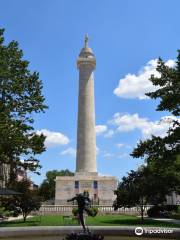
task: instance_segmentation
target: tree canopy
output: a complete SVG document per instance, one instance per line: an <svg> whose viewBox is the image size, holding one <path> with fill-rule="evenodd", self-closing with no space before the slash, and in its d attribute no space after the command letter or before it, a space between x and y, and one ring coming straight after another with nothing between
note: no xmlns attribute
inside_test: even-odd
<svg viewBox="0 0 180 240"><path fill-rule="evenodd" d="M45 99L42 93L42 82L39 78L39 72L31 72L29 69L29 62L23 59L23 51L19 47L18 42L12 40L9 44L5 44L4 37L4 29L0 29L0 160L1 166L4 162L9 169L10 173L9 184L13 181L16 175L16 171L19 167L23 167L25 170L29 170L38 173L37 170L40 165L36 155L45 151L44 143L45 137L42 135L37 135L33 127L33 113L38 113L43 112L48 107L44 104Z"/></svg>
<svg viewBox="0 0 180 240"><path fill-rule="evenodd" d="M141 140L133 151L131 155L135 158L144 158L146 162L149 169L154 177L154 181L156 181L157 185L160 181L162 184L162 188L158 190L163 189L165 195L173 191L180 192L180 121L177 117L179 116L180 112L180 50L178 50L178 54L176 64L174 67L167 66L163 60L159 58L158 64L156 69L159 73L160 77L151 76L150 80L153 84L159 88L156 91L145 94L153 99L158 98L160 101L157 107L157 111L169 111L175 118L171 117L170 121L173 121L173 126L169 128L166 137L152 136L151 138L144 141Z"/></svg>
<svg viewBox="0 0 180 240"><path fill-rule="evenodd" d="M149 139L143 140L145 141L140 140L137 146L133 151L131 155L135 158L144 158L145 162L138 170L129 172L127 176L122 178L115 193L116 195L116 199L114 203L114 208L140 206L142 219L144 210L143 207L146 203L155 205L164 203L167 195L174 191L180 193L180 121L178 118L180 111L180 52L178 49L178 54L176 64L174 67L168 67L163 60L159 58L157 69L160 77L151 76L150 80L154 85L158 87L156 91L145 94L153 99L158 99L160 100L156 110L159 111L169 111L173 116L168 120L174 123L172 127L170 127L165 137L153 136Z"/></svg>
<svg viewBox="0 0 180 240"><path fill-rule="evenodd" d="M2 206L4 206L6 210L12 211L17 216L22 213L24 221L25 222L28 215L33 211L38 211L41 205L41 198L37 195L37 191L35 190L31 190L31 182L29 179L25 179L25 178L20 181L14 181L13 185L13 189L14 189L18 192L23 193L20 195L16 195L12 197L6 198L4 198L2 202Z"/></svg>
<svg viewBox="0 0 180 240"><path fill-rule="evenodd" d="M145 167L141 167L136 171L132 170L128 173L127 177L123 177L121 182L119 182L117 190L115 191L116 199L113 205L115 210L122 207L133 207L135 206L140 207L140 211L142 219L143 219L144 213L144 208L147 203L149 203L150 195L151 197L150 186L150 182L149 182L147 169Z"/></svg>
<svg viewBox="0 0 180 240"><path fill-rule="evenodd" d="M180 50L178 50L178 54L176 62L176 66L172 67L167 66L165 62L160 58L159 57L158 64L156 69L160 76L161 77L155 77L153 74L149 80L153 83L154 86L158 86L157 90L153 92L146 93L146 95L153 99L155 99L159 98L160 102L157 107L157 111L166 111L164 110L171 112L173 115L178 116L180 115Z"/></svg>
<svg viewBox="0 0 180 240"><path fill-rule="evenodd" d="M54 199L55 195L55 180L56 176L74 176L74 173L67 169L59 171L55 170L49 171L46 173L46 179L44 179L39 188L39 195L45 200L47 200Z"/></svg>

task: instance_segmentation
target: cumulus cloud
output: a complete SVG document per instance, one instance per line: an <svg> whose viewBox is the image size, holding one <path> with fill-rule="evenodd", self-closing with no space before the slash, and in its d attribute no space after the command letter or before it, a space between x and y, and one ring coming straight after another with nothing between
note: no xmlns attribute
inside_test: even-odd
<svg viewBox="0 0 180 240"><path fill-rule="evenodd" d="M51 147L61 145L67 145L70 141L68 137L63 134L59 132L50 131L46 129L41 129L43 130L37 130L37 132L36 133L40 135L40 134L44 134L42 135L46 136L45 142L45 146L47 147Z"/></svg>
<svg viewBox="0 0 180 240"><path fill-rule="evenodd" d="M157 63L158 59L153 59L148 62L137 74L133 74L129 73L123 78L119 80L119 84L118 85L114 90L114 94L119 97L130 99L136 98L140 99L144 99L148 98L145 94L145 93L157 90L157 86L154 86L149 79L151 75L153 75L160 78L160 74L156 71ZM170 59L166 62L166 65L170 67L174 67L175 65L175 61Z"/></svg>
<svg viewBox="0 0 180 240"><path fill-rule="evenodd" d="M96 134L97 136L100 135L104 134L107 130L108 129L106 125L96 125L95 128Z"/></svg>
<svg viewBox="0 0 180 240"><path fill-rule="evenodd" d="M126 145L122 143L118 143L115 145L119 148L121 148L125 146Z"/></svg>
<svg viewBox="0 0 180 240"><path fill-rule="evenodd" d="M110 158L114 156L114 154L108 152L104 152L103 157L106 158Z"/></svg>
<svg viewBox="0 0 180 240"><path fill-rule="evenodd" d="M114 131L111 129L109 129L104 135L105 138L110 138L114 135Z"/></svg>
<svg viewBox="0 0 180 240"><path fill-rule="evenodd" d="M66 149L61 152L60 155L69 155L75 157L76 155L76 149L75 149L71 147L70 147Z"/></svg>
<svg viewBox="0 0 180 240"><path fill-rule="evenodd" d="M142 135L143 138L147 138L151 137L151 135L159 136L163 137L167 134L167 130L173 125L173 120L177 120L177 118L172 116L168 116L162 117L160 121L151 121L147 118L141 118L137 113L130 115L132 114L124 114L116 113L115 115L114 113L113 119L109 122L112 124L116 125L117 127L117 131L120 132L129 132L134 130L137 129L141 131Z"/></svg>
<svg viewBox="0 0 180 240"><path fill-rule="evenodd" d="M109 130L107 125L97 125L95 126L96 136L97 136L101 135L105 137L106 138L111 138L114 134L114 130L110 129Z"/></svg>
<svg viewBox="0 0 180 240"><path fill-rule="evenodd" d="M119 159L127 157L129 155L127 153L123 153L119 155L118 158L121 158Z"/></svg>

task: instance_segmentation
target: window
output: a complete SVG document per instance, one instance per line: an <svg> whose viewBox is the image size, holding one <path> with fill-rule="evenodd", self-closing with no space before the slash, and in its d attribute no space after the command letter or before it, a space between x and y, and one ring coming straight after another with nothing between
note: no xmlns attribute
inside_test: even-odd
<svg viewBox="0 0 180 240"><path fill-rule="evenodd" d="M94 189L97 189L98 187L98 182L96 181L94 181Z"/></svg>
<svg viewBox="0 0 180 240"><path fill-rule="evenodd" d="M79 189L79 181L75 181L75 189Z"/></svg>

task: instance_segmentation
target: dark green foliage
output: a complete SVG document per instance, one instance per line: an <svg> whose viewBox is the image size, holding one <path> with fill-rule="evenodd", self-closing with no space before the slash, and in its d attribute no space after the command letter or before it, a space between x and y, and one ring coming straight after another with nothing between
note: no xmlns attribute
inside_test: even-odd
<svg viewBox="0 0 180 240"><path fill-rule="evenodd" d="M31 183L29 180L25 179L22 179L24 180L18 182L14 182L13 187L14 189L23 194L8 198L4 198L2 205L6 208L5 209L10 211L11 213L12 211L14 212L14 216L17 216L22 213L24 221L25 222L28 215L33 211L39 210L39 209L41 205L41 200L36 191L30 189Z"/></svg>
<svg viewBox="0 0 180 240"><path fill-rule="evenodd" d="M39 78L39 74L36 72L31 73L28 68L29 62L23 59L23 52L20 50L17 42L13 41L6 45L4 44L3 29L0 29L0 163L7 163L10 169L10 184L11 184L16 175L16 170L22 166L24 168L34 172L40 167L39 162L35 157L36 154L40 154L45 150L44 143L45 137L42 135L38 136L34 131L32 114L42 112L47 108L44 102L44 97L42 94L42 82ZM20 161L23 155L24 162Z"/></svg>
<svg viewBox="0 0 180 240"><path fill-rule="evenodd" d="M176 205L156 205L154 206L149 209L148 209L147 213L149 217L167 217L171 215L170 213L173 212L177 212L178 210L178 206Z"/></svg>
<svg viewBox="0 0 180 240"><path fill-rule="evenodd" d="M151 138L144 141L140 141L137 146L133 151L131 155L135 158L144 158L148 168L152 175L152 180L157 187L159 187L159 192L161 196L166 195L173 191L180 192L180 122L174 118L173 123L173 127L170 128L167 133L167 136L163 137L159 137L153 136ZM153 85L160 87L159 89L154 92L149 93L145 94L154 99L159 98L160 102L157 107L157 111L164 111L166 110L178 117L180 113L180 50L178 50L178 54L176 64L173 68L166 66L162 59L159 59L158 63L157 70L160 73L160 77L151 76L150 81L152 81ZM170 120L172 121L172 117Z"/></svg>
<svg viewBox="0 0 180 240"><path fill-rule="evenodd" d="M72 210L72 214L75 216L78 216L78 208L76 207L75 206Z"/></svg>
<svg viewBox="0 0 180 240"><path fill-rule="evenodd" d="M89 208L87 214L88 212L88 216L95 217L98 213L98 208L96 207L91 207ZM72 214L75 216L78 216L78 208L76 207L75 206L72 210Z"/></svg>
<svg viewBox="0 0 180 240"><path fill-rule="evenodd" d="M39 195L45 200L47 200L54 199L55 195L55 180L56 176L74 176L74 173L70 171L67 169L59 171L55 170L49 171L46 173L46 178L42 183L39 188Z"/></svg>
<svg viewBox="0 0 180 240"><path fill-rule="evenodd" d="M158 111L162 111L166 110L170 112L172 112L173 115L178 116L180 115L180 50L178 50L178 54L176 64L176 66L172 68L165 65L165 63L160 57L158 63L157 68L156 70L160 73L161 77L156 77L153 75L151 76L150 81L152 81L153 85L161 87L159 89L154 92L147 93L146 95L152 98L153 99L160 98L160 102L157 108Z"/></svg>
<svg viewBox="0 0 180 240"><path fill-rule="evenodd" d="M121 183L120 181L117 190L115 191L116 199L114 202L113 206L116 211L118 208L139 206L142 219L143 221L145 206L148 202L151 196L149 191L151 186L148 177L148 173L146 168L142 167L136 171L131 170L128 174L128 176L127 177L123 177Z"/></svg>
<svg viewBox="0 0 180 240"><path fill-rule="evenodd" d="M180 192L180 124L177 120L173 120L173 127L169 129L167 136L163 138L154 136L144 141L140 141L137 146L133 151L131 155L136 158L144 158L147 166L143 166L136 171L131 171L128 176L123 178L119 185L117 190L115 193L117 197L114 203L114 208L140 206L142 219L143 217L143 206L148 203L157 205L149 211L150 216L165 209L160 208L158 204L165 202L167 193L168 195L173 191ZM178 51L177 64L175 68L167 67L163 61L159 58L157 70L160 74L160 78L152 76L150 79L154 85L161 87L154 92L146 94L152 98L160 98L160 102L157 108L158 111L162 111L167 110L176 116L179 116L180 110L180 51Z"/></svg>
<svg viewBox="0 0 180 240"><path fill-rule="evenodd" d="M96 207L92 207L89 209L91 213L90 216L95 217L98 213L98 208Z"/></svg>

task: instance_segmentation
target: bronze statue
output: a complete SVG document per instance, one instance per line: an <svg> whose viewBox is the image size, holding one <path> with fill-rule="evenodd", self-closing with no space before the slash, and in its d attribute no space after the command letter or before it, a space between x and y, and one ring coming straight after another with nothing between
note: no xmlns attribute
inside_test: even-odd
<svg viewBox="0 0 180 240"><path fill-rule="evenodd" d="M78 210L79 220L83 228L83 233L73 233L67 234L66 238L63 240L102 240L105 238L101 235L97 235L90 232L88 228L86 228L84 220L84 210L88 215L93 216L97 215L91 210L91 200L90 200L88 192L84 191L84 193L76 194L76 196L72 198L67 200L68 202L76 200L78 205Z"/></svg>
<svg viewBox="0 0 180 240"><path fill-rule="evenodd" d="M92 212L90 210L91 204L91 200L90 200L88 192L84 191L84 193L83 194L79 193L81 194L76 194L76 196L71 199L68 199L67 202L74 201L76 200L78 205L78 213L80 222L83 228L83 229L85 233L87 229L86 229L84 221L84 214L83 216L84 211L87 212L88 215L93 216Z"/></svg>

